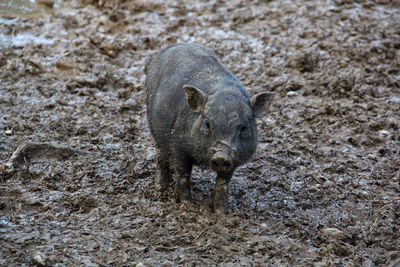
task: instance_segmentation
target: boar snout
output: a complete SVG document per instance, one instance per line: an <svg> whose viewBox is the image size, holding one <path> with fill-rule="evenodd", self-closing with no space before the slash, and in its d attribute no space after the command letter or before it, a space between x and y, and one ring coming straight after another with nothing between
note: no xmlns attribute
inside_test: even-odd
<svg viewBox="0 0 400 267"><path fill-rule="evenodd" d="M236 150L232 148L232 147L228 142L224 141L220 141L215 143L214 149L212 149L213 154L210 161L211 167L214 171L219 172L227 173L233 170L233 159L236 155Z"/></svg>
<svg viewBox="0 0 400 267"><path fill-rule="evenodd" d="M231 158L226 153L222 152L216 152L211 159L211 167L214 171L226 173L231 171L233 167L233 162Z"/></svg>

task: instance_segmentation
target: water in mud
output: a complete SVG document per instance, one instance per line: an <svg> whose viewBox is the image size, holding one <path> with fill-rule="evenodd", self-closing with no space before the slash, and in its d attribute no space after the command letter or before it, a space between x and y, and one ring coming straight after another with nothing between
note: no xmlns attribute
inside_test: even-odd
<svg viewBox="0 0 400 267"><path fill-rule="evenodd" d="M46 16L50 16L54 8L59 9L64 3L60 0L2 0L0 3L0 16L15 17L37 17L35 18Z"/></svg>

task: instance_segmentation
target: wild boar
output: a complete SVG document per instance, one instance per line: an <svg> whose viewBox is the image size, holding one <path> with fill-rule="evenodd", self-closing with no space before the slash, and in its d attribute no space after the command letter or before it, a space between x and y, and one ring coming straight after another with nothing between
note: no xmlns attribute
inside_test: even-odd
<svg viewBox="0 0 400 267"><path fill-rule="evenodd" d="M199 45L191 44L177 44L166 48L154 57L146 67L146 77L145 84L147 100L147 115L150 129L155 141L157 152L157 163L160 173L160 180L161 189L165 190L175 177L175 190L178 201L191 201L191 191L190 180L193 164L203 167L209 167L217 173L216 182L212 203L216 213L226 213L228 202L228 186L235 169L250 159L256 150L258 141L258 133L255 118L268 109L273 96L272 92L263 92L250 97L244 88L234 76L217 58L213 53Z"/></svg>

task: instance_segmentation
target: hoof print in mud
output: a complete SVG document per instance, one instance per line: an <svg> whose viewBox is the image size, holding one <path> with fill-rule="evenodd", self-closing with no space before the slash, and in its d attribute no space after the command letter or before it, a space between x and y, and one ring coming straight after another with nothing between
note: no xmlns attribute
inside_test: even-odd
<svg viewBox="0 0 400 267"><path fill-rule="evenodd" d="M157 162L160 173L160 187L165 190L173 175L175 179L175 190L178 201L191 201L191 191L190 178L193 165L210 168L217 173L213 202L214 210L218 213L224 213L228 205L228 189L231 178L236 168L249 160L256 150L258 141L258 135L255 118L267 111L274 94L270 92L263 92L250 97L244 88L228 69L219 61L213 53L198 45L190 44L177 44L164 49L152 59L146 68L146 79L145 83L147 99L147 113L150 129L155 141L157 149Z"/></svg>
<svg viewBox="0 0 400 267"><path fill-rule="evenodd" d="M62 147L56 146L46 143L31 143L27 142L19 146L12 155L9 160L8 165L11 167L17 168L25 165L27 167L36 160L40 160L53 158L59 160L65 160L75 155L84 154L84 152L79 151L66 147Z"/></svg>

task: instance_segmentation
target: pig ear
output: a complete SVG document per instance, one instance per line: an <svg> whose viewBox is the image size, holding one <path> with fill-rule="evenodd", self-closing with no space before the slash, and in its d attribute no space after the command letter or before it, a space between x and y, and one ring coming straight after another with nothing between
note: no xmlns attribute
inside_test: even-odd
<svg viewBox="0 0 400 267"><path fill-rule="evenodd" d="M201 111L207 101L207 94L202 91L202 90L190 85L184 85L183 87L185 91L186 95L187 102L191 110L197 113Z"/></svg>
<svg viewBox="0 0 400 267"><path fill-rule="evenodd" d="M270 92L265 92L254 95L250 99L250 105L252 109L254 114L256 117L260 117L264 111L267 111L271 103L274 93Z"/></svg>

